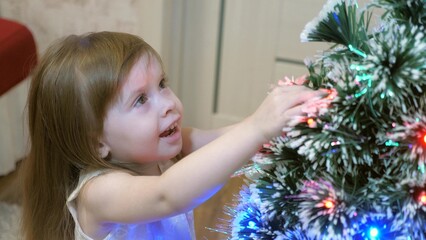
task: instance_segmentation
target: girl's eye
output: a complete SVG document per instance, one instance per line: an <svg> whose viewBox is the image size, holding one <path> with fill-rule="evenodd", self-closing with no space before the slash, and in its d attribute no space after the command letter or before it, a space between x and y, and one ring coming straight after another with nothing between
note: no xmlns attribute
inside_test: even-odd
<svg viewBox="0 0 426 240"><path fill-rule="evenodd" d="M147 99L146 95L144 94L142 94L142 95L138 97L135 103L136 107L137 105L141 105L145 103L146 103Z"/></svg>
<svg viewBox="0 0 426 240"><path fill-rule="evenodd" d="M163 78L160 82L159 85L160 88L162 89L167 88L167 80Z"/></svg>

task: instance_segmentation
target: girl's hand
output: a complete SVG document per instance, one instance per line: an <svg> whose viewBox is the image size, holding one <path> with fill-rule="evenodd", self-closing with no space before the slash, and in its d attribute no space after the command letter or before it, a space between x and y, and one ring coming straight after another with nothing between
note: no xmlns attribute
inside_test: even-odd
<svg viewBox="0 0 426 240"><path fill-rule="evenodd" d="M280 133L284 127L288 127L297 123L293 119L298 118L303 119L306 114L301 110L304 108L304 104L308 101L312 101L316 99L320 99L328 95L328 91L324 90L319 90L315 91L303 86L294 85L288 86L281 84L273 89L258 108L246 121L254 127L258 129L264 137L266 141L269 141L272 137L280 135Z"/></svg>

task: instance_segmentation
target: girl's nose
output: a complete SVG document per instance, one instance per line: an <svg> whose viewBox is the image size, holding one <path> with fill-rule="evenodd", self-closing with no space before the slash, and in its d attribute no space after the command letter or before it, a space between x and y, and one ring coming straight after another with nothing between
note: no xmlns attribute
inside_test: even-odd
<svg viewBox="0 0 426 240"><path fill-rule="evenodd" d="M174 97L170 95L169 96L165 96L162 101L162 116L167 116L168 113L174 111L176 107L176 102Z"/></svg>

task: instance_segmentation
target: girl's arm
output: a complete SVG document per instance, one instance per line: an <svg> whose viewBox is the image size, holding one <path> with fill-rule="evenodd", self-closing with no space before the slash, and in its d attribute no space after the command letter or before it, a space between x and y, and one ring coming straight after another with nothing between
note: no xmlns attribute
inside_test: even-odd
<svg viewBox="0 0 426 240"><path fill-rule="evenodd" d="M81 215L81 222L87 221L89 225L96 224L100 226L112 222L121 222L125 223L153 221L187 211L196 207L217 192L230 176L255 154L261 145L280 133L282 128L294 117L302 115L302 104L307 100L324 95L322 91L312 91L300 86L277 87L270 93L255 113L219 137L185 157L160 176L133 176L129 174L117 171L94 178L85 186L79 198L79 212L85 212Z"/></svg>

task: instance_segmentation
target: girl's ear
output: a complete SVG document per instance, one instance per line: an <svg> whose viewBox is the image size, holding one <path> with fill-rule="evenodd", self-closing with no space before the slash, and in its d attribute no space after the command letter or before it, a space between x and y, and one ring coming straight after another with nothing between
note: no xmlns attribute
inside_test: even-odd
<svg viewBox="0 0 426 240"><path fill-rule="evenodd" d="M98 151L101 158L105 159L109 155L110 149L108 145L102 142L99 142L99 146Z"/></svg>

